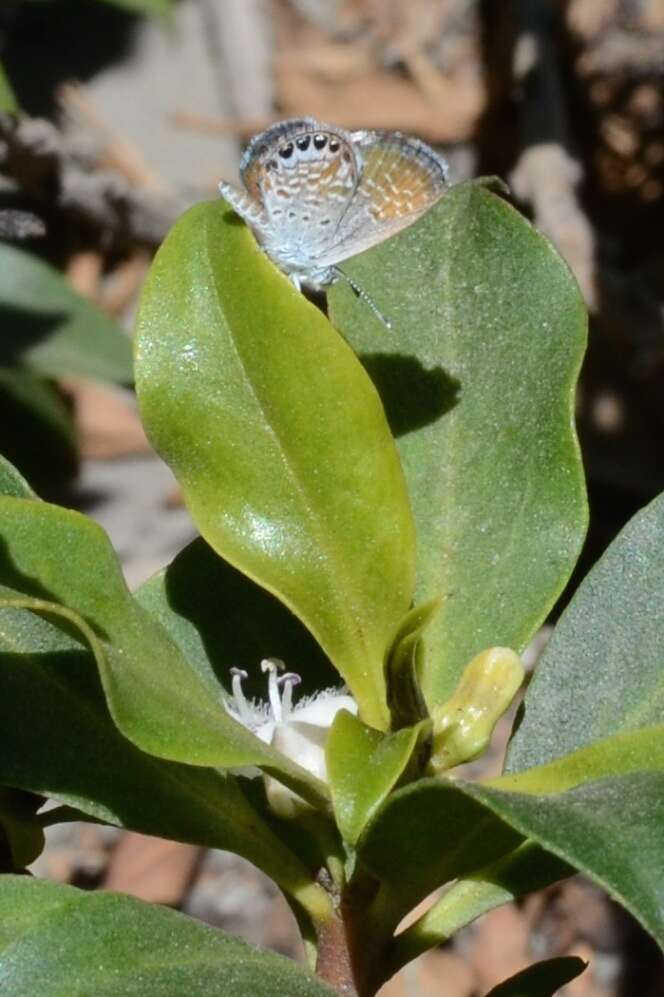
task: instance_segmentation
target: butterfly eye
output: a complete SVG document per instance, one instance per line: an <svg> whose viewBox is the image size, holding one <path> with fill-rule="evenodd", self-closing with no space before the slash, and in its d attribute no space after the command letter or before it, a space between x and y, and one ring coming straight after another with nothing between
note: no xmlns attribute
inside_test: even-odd
<svg viewBox="0 0 664 997"><path fill-rule="evenodd" d="M318 150L322 150L327 143L327 136L320 134L316 134L313 138L314 147Z"/></svg>
<svg viewBox="0 0 664 997"><path fill-rule="evenodd" d="M310 145L311 139L311 135L306 136L296 140L296 144L301 151L306 151Z"/></svg>

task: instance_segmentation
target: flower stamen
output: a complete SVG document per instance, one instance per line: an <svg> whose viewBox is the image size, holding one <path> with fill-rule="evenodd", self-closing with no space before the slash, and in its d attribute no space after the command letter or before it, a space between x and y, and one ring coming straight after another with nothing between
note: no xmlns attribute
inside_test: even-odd
<svg viewBox="0 0 664 997"><path fill-rule="evenodd" d="M281 707L284 721L286 721L291 713L292 709L292 701L293 689L301 683L302 679L297 673L288 672L278 678L277 683L282 688Z"/></svg>
<svg viewBox="0 0 664 997"><path fill-rule="evenodd" d="M265 673L269 673L268 678L268 695L273 718L277 724L282 723L283 717L281 699L279 692L278 672L285 670L285 664L277 658L269 658L261 660L261 670Z"/></svg>
<svg viewBox="0 0 664 997"><path fill-rule="evenodd" d="M242 688L242 681L248 678L248 672L240 668L233 667L229 670L232 677L232 687L233 697L240 719L245 725L249 726L252 721L252 714L251 709L247 701Z"/></svg>

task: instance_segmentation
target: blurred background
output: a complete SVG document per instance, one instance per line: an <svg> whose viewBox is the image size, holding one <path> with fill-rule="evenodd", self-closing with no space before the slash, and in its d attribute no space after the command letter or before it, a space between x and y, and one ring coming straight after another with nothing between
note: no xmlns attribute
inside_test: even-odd
<svg viewBox="0 0 664 997"><path fill-rule="evenodd" d="M307 114L346 127L394 128L419 136L449 156L453 182L495 172L509 182L514 203L554 241L578 279L591 315L590 345L579 392L578 417L591 500L591 532L572 588L629 517L664 486L664 0L80 0L0 0L0 451L16 464L42 496L85 511L108 529L132 588L170 560L194 534L174 480L144 439L131 388L131 327L138 294L153 253L177 216L197 199L214 197L220 176L234 181L244 141L276 119ZM563 991L570 997L663 997L664 965L655 947L634 922L593 886L578 878L493 913L408 968L382 991L386 997L474 997L535 959L572 953L591 960L590 970ZM54 827L35 873L85 887L118 889L178 908L253 941L299 957L294 922L276 890L242 859L89 825ZM497 743L482 771L498 771L502 749ZM527 654L531 666L548 635L545 627Z"/></svg>

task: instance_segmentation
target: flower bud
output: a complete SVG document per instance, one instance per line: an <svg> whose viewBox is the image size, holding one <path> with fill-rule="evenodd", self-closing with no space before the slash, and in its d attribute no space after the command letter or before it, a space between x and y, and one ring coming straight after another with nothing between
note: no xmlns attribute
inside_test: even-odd
<svg viewBox="0 0 664 997"><path fill-rule="evenodd" d="M486 749L498 720L509 707L523 681L524 669L519 657L509 648L494 647L481 652L467 665L451 698L433 711L433 748L428 767L429 775L438 775L462 763L473 760Z"/></svg>

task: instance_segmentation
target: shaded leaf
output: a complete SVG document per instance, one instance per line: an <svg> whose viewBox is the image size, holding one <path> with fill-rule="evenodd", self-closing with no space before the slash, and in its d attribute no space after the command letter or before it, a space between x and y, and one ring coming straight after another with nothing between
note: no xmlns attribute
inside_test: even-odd
<svg viewBox="0 0 664 997"><path fill-rule="evenodd" d="M6 244L0 244L0 366L20 366L47 377L75 375L109 382L130 383L132 379L131 343L125 333L95 306L74 291L55 268L27 252Z"/></svg>
<svg viewBox="0 0 664 997"><path fill-rule="evenodd" d="M423 952L450 939L459 930L490 910L565 878L575 872L570 866L533 843L526 841L512 851L474 872L471 877L457 881L422 915L395 938L386 969L386 979Z"/></svg>
<svg viewBox="0 0 664 997"><path fill-rule="evenodd" d="M105 2L133 13L155 16L162 16L168 14L173 9L174 0L103 0Z"/></svg>
<svg viewBox="0 0 664 997"><path fill-rule="evenodd" d="M529 967L492 989L485 997L553 997L563 986L580 976L588 964L578 957L561 957L546 960Z"/></svg>
<svg viewBox="0 0 664 997"><path fill-rule="evenodd" d="M475 184L455 186L418 224L343 266L393 323L388 331L341 280L329 293L332 320L359 353L382 396L407 478L418 534L417 602L444 597L441 610L422 636L425 649L424 689L430 708L445 700L452 692L463 666L484 648L499 644L521 650L545 617L566 582L580 550L587 520L583 476L572 420L574 388L585 343L585 311L575 280L552 246L506 203Z"/></svg>
<svg viewBox="0 0 664 997"><path fill-rule="evenodd" d="M78 459L75 428L71 412L62 395L55 386L29 371L0 367L0 451L40 493L64 487L73 477L78 470Z"/></svg>
<svg viewBox="0 0 664 997"><path fill-rule="evenodd" d="M566 792L547 796L502 792L486 786L464 784L464 791L487 806L516 829L596 881L629 910L664 947L664 771L634 772L588 783Z"/></svg>
<svg viewBox="0 0 664 997"><path fill-rule="evenodd" d="M104 997L182 997L183 993L194 997L247 997L331 997L332 991L290 960L276 954L264 952L173 911L121 895L109 893L87 893L68 886L9 875L0 879L0 950L2 954L1 985L15 997L32 997L36 992L47 997Z"/></svg>
<svg viewBox="0 0 664 997"><path fill-rule="evenodd" d="M421 636L423 631L440 607L440 600L433 600L415 607L407 613L399 627L386 656L385 670L388 705L391 717L391 729L395 730L412 725L427 717L428 713L420 685L421 660L422 656Z"/></svg>
<svg viewBox="0 0 664 997"><path fill-rule="evenodd" d="M14 92L1 62L0 64L0 112L5 113L16 113L18 110L18 106Z"/></svg>
<svg viewBox="0 0 664 997"><path fill-rule="evenodd" d="M522 842L522 835L459 788L457 783L444 777L422 779L392 793L358 843L358 853L363 863L386 884L400 913L410 909L434 889L453 879L464 877L516 848Z"/></svg>
<svg viewBox="0 0 664 997"><path fill-rule="evenodd" d="M3 872L10 870L19 871L25 868L37 858L44 848L44 833L35 814L44 802L40 796L0 785L0 862Z"/></svg>
<svg viewBox="0 0 664 997"><path fill-rule="evenodd" d="M403 476L378 395L350 349L317 309L299 295L256 246L252 236L221 203L196 205L178 222L158 252L144 291L137 326L137 388L144 422L154 445L176 472L193 519L208 543L232 564L280 598L307 625L348 684L366 721L381 729L388 725L382 662L394 628L410 604L414 566L413 526Z"/></svg>
<svg viewBox="0 0 664 997"><path fill-rule="evenodd" d="M221 686L231 691L230 668L241 667L249 672L245 687L249 696L264 698L266 693L266 677L259 667L262 658L282 659L290 670L303 678L296 694L307 693L340 684L339 676L303 624L274 597L218 556L200 537L186 547L168 566L144 583L134 594L134 598L157 619L180 648L188 663L217 696Z"/></svg>

